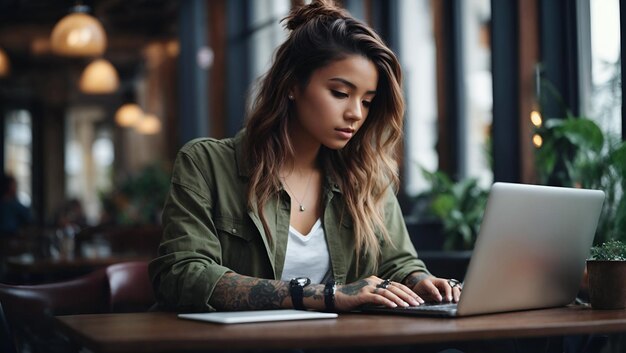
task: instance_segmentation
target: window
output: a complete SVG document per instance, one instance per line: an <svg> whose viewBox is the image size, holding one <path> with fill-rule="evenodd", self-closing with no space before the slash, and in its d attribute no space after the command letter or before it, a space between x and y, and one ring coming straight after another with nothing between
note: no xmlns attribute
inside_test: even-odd
<svg viewBox="0 0 626 353"><path fill-rule="evenodd" d="M252 48L251 62L252 70L252 79L255 80L269 69L275 49L286 39L287 33L279 21L287 15L290 9L291 5L290 1L284 0L277 1L265 0L252 2L252 22L250 25L253 32L251 36L250 41Z"/></svg>
<svg viewBox="0 0 626 353"><path fill-rule="evenodd" d="M621 130L621 107L622 103L620 37L620 5L619 0L590 0L590 36L591 74L590 101L588 102L587 113L593 119L606 131L617 133Z"/></svg>
<svg viewBox="0 0 626 353"><path fill-rule="evenodd" d="M260 76L264 74L269 67L276 48L286 37L287 33L278 21L287 15L291 7L291 2L287 0L260 0L258 1L227 1L228 24L227 31L228 38L227 55L229 63L226 67L227 93L227 119L226 134L231 136L237 133L242 127L246 113L244 102L252 103L251 97L255 97L256 85Z"/></svg>
<svg viewBox="0 0 626 353"><path fill-rule="evenodd" d="M493 105L490 37L489 31L490 15L490 0L470 0L461 2L463 57L463 89L464 115L460 117L461 154L460 159L460 176L477 178L483 187L488 187L494 178L491 165L491 153L488 147L490 143L490 129L492 122L492 103Z"/></svg>
<svg viewBox="0 0 626 353"><path fill-rule="evenodd" d="M114 152L113 135L110 127L109 127L102 124L97 126L95 133L96 133L96 137L92 145L92 158L94 162L95 176L95 188L100 193L107 193L113 190L113 185L111 177L113 173Z"/></svg>
<svg viewBox="0 0 626 353"><path fill-rule="evenodd" d="M105 112L97 107L83 106L70 108L67 116L65 148L66 200L74 199L79 200L83 207L89 224L96 224L100 221L101 205L98 195L110 191L112 184L112 171L114 155L114 150L110 128L104 122Z"/></svg>
<svg viewBox="0 0 626 353"><path fill-rule="evenodd" d="M27 207L31 205L32 199L32 120L30 112L26 110L14 110L8 112L5 119L5 134L4 138L5 164L4 169L6 173L14 176L18 185L17 195L20 202Z"/></svg>
<svg viewBox="0 0 626 353"><path fill-rule="evenodd" d="M455 21L446 10L437 16L446 17L440 19L445 27L444 32L452 31L452 35L443 35L441 40L446 41L442 47L451 48L458 41L460 55L447 54L441 56L447 60L458 60L459 72L448 71L452 65L437 59L437 46L435 40L434 7L433 2L425 0L406 0L399 3L399 51L405 78L405 93L407 102L405 148L405 190L408 195L415 195L428 188L420 172L420 167L433 171L444 168L438 164L447 157L438 155L437 144L447 143L458 152L458 161L448 161L448 163L459 163L450 169L458 170L457 178L476 177L485 188L493 181L490 145L492 117L492 82L490 36L489 32L491 11L489 0L467 0L459 3L459 23L461 30L456 33L449 21ZM449 115L455 115L452 119L458 122L459 134L451 133L447 138L455 141L438 141L438 124L447 119L438 119ZM436 72L446 70L444 86L450 86L440 92L459 91L458 103L455 97L437 97L438 85ZM449 112L437 111L437 100L444 102L444 106L459 106L456 110Z"/></svg>
<svg viewBox="0 0 626 353"><path fill-rule="evenodd" d="M399 5L399 48L399 57L403 69L405 90L406 106L404 182L405 190L408 195L415 195L428 187L420 171L420 167L433 171L438 170L438 155L436 150L437 134L436 59L432 15L431 0L402 0Z"/></svg>

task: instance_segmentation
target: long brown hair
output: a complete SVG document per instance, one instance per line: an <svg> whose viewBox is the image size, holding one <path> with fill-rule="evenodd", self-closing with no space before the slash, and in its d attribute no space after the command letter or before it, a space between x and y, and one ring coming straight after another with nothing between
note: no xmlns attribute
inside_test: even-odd
<svg viewBox="0 0 626 353"><path fill-rule="evenodd" d="M376 266L379 257L381 240L390 241L384 222L383 201L390 188L397 189L398 179L396 152L402 137L404 105L401 84L401 70L397 58L374 31L329 0L317 0L308 5L293 9L284 20L291 34L276 52L272 66L262 79L246 127L246 150L251 172L248 194L249 207L255 206L260 213L266 232L271 239L262 209L281 187L278 172L286 162L295 157L288 131L290 117L289 90L295 86L306 87L313 71L351 55L361 55L375 64L379 76L376 95L372 102L368 116L361 128L342 150L332 150L322 146L319 157L325 172L338 183L345 199L345 206L352 219L356 247L357 265L361 256L367 256Z"/></svg>

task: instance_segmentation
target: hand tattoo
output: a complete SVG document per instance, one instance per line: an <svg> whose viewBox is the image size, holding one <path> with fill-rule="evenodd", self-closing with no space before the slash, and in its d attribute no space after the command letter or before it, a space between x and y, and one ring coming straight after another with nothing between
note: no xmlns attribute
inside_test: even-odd
<svg viewBox="0 0 626 353"><path fill-rule="evenodd" d="M431 276L423 272L414 272L410 274L403 280L403 284L407 286L408 288L413 289L414 289L417 284L423 280Z"/></svg>
<svg viewBox="0 0 626 353"><path fill-rule="evenodd" d="M368 285L368 282L363 279L356 282L346 285L339 287L338 290L339 291L344 294L348 295L353 296L358 294L362 288Z"/></svg>

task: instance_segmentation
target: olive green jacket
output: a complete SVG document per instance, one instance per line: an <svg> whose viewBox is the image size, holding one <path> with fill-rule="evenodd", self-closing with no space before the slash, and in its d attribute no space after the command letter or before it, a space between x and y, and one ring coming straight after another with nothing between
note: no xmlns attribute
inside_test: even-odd
<svg viewBox="0 0 626 353"><path fill-rule="evenodd" d="M283 189L265 206L264 212L271 234L271 240L265 232L258 212L247 208L248 169L242 149L244 132L231 139L220 140L201 138L187 143L179 152L174 165L170 191L163 210L164 233L159 249L159 256L150 263L149 270L157 299L162 306L175 310L204 311L215 311L208 303L217 282L223 274L230 271L259 278L280 279L286 252L290 214L290 198ZM340 283L349 283L373 274L399 282L414 271L427 272L423 262L419 260L410 239L395 195L390 190L386 203L386 226L394 245L381 241L382 255L377 272L369 260L363 256L357 269L351 219L344 210L343 196L337 185L327 178L323 186L323 211L322 220L327 242L334 279Z"/></svg>

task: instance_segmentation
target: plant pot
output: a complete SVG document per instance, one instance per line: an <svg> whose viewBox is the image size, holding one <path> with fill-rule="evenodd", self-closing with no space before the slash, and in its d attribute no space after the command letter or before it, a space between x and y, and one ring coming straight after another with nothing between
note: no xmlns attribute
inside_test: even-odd
<svg viewBox="0 0 626 353"><path fill-rule="evenodd" d="M417 218L412 216L405 217L405 221L410 238L419 255L422 251L442 250L445 238L443 231L443 225L440 221L432 220L417 220Z"/></svg>
<svg viewBox="0 0 626 353"><path fill-rule="evenodd" d="M426 265L429 271L434 275L441 278L454 278L462 281L464 279L472 253L472 251L418 251L418 256Z"/></svg>
<svg viewBox="0 0 626 353"><path fill-rule="evenodd" d="M587 267L589 282L589 297L592 308L597 309L622 309L626 308L626 261L611 261L587 260Z"/></svg>

